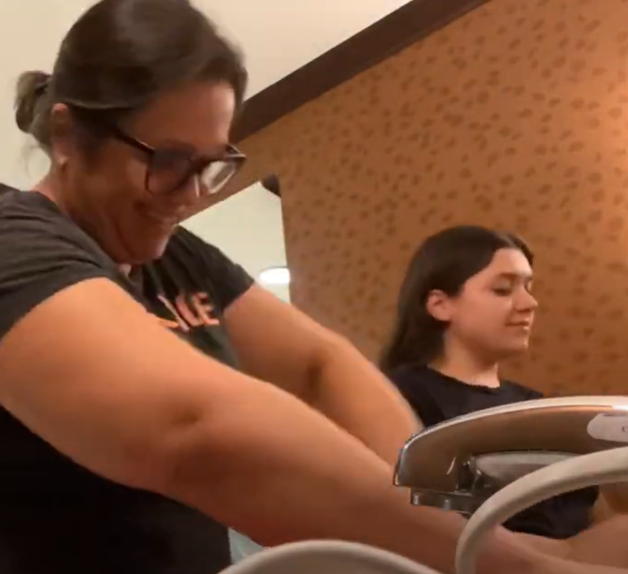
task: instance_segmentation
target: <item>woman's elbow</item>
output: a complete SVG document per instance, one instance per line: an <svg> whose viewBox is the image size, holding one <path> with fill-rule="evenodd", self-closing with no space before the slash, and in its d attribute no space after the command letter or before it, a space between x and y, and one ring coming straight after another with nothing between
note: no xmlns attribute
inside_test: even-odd
<svg viewBox="0 0 628 574"><path fill-rule="evenodd" d="M93 449L100 454L96 457L77 457L78 462L93 472L107 479L125 486L167 495L179 491L181 468L185 466L184 461L194 456L192 451L203 441L200 437L206 424L207 414L196 410L173 418L167 422L161 421L155 423L153 429L148 432L137 432L133 429L128 429L117 436L110 436L101 449Z"/></svg>

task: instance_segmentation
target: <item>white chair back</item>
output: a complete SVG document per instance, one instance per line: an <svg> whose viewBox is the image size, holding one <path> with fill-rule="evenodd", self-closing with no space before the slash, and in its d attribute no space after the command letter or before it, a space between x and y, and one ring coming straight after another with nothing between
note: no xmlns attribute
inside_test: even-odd
<svg viewBox="0 0 628 574"><path fill-rule="evenodd" d="M433 570L390 552L359 544L337 541L309 541L304 542L288 544L263 551L247 558L223 571L222 574L440 574Z"/></svg>

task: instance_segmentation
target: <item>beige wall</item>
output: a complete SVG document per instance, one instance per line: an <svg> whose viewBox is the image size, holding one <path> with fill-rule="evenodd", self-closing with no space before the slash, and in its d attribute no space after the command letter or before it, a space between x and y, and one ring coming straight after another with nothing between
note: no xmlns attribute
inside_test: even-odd
<svg viewBox="0 0 628 574"><path fill-rule="evenodd" d="M243 143L251 157L250 174L279 173L282 182L288 257L294 280L293 302L354 340L368 354L374 357L387 331L400 278L413 248L428 234L448 225L467 221L519 231L537 251L537 294L542 304L531 355L509 369L520 381L549 392L624 393L628 388L628 199L628 3L620 0L493 0L485 6L304 107Z"/></svg>

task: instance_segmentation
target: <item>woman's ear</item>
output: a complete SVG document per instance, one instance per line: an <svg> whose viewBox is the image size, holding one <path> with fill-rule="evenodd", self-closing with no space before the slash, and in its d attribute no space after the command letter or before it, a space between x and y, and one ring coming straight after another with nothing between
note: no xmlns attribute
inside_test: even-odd
<svg viewBox="0 0 628 574"><path fill-rule="evenodd" d="M58 103L53 106L50 116L50 140L52 156L53 161L59 166L62 167L66 164L70 155L72 143L72 133L73 121L70 112L66 104Z"/></svg>
<svg viewBox="0 0 628 574"><path fill-rule="evenodd" d="M426 302L426 310L430 316L441 322L450 322L452 318L454 309L453 308L453 301L445 292L438 290L432 290L428 295Z"/></svg>

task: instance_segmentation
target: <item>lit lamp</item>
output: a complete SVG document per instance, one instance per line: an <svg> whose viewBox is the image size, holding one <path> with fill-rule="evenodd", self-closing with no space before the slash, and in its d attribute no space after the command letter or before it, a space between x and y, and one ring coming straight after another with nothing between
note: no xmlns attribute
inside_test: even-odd
<svg viewBox="0 0 628 574"><path fill-rule="evenodd" d="M290 273L287 267L283 266L278 266L276 267L271 267L264 270L260 273L258 278L261 284L271 287L282 286L286 286L290 284Z"/></svg>

